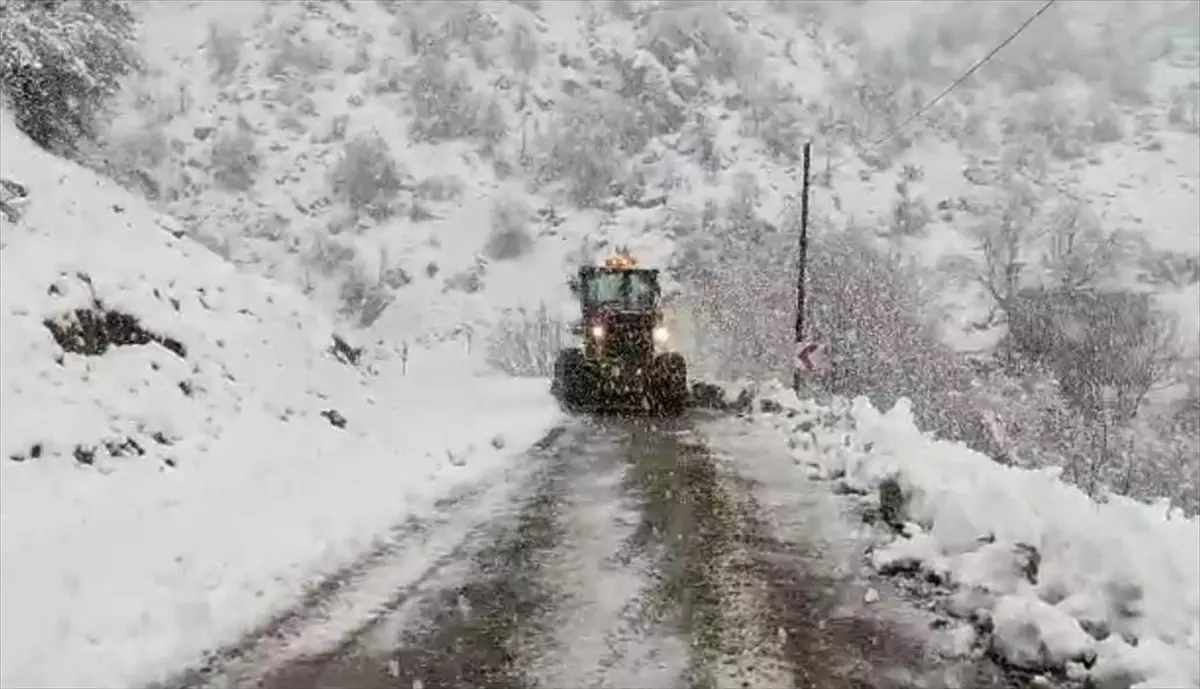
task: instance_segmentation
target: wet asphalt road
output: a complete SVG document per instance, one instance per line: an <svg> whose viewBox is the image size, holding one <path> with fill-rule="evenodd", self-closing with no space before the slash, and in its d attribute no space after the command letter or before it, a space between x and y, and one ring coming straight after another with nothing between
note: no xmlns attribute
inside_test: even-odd
<svg viewBox="0 0 1200 689"><path fill-rule="evenodd" d="M521 689L556 686L698 688L782 686L833 689L944 686L941 682L918 679L929 660L921 644L885 627L876 617L844 614L839 585L812 564L821 556L805 543L783 542L769 532L754 497L756 487L710 456L693 418L657 423L641 420L576 418L527 454L528 470L507 511L472 510L472 502L488 488L447 501L445 512L460 516L438 524L409 524L415 534L455 530L460 541L352 626L340 640L317 653L286 653L288 636L324 623L319 599L339 594L338 581L315 589L305 607L215 656L209 667L171 683L176 686L303 688ZM400 538L393 557L403 556L405 538Z"/></svg>

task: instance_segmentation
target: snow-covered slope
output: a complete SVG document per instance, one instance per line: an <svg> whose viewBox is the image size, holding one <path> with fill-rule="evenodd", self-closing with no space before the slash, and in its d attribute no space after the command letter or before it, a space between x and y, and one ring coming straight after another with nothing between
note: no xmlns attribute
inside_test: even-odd
<svg viewBox="0 0 1200 689"><path fill-rule="evenodd" d="M500 308L567 303L565 270L593 246L627 245L650 263L666 260L662 242L639 222L613 228L601 210L578 211L553 194L539 194L526 183L542 165L562 79L576 71L557 62L559 55L578 49L574 15L539 17L517 3L289 3L148 3L138 6L144 18L143 51L157 67L126 94L102 155L114 175L151 194L192 235L238 262L302 287L330 311L389 340L439 338L494 322ZM355 288L378 300L378 311L356 298ZM517 237L506 247L493 244L496 233Z"/></svg>
<svg viewBox="0 0 1200 689"><path fill-rule="evenodd" d="M491 443L500 434L519 449L555 418L543 382L475 377L462 349L412 350L409 376L402 376L399 361L350 364L336 357L330 320L294 289L242 271L190 239L172 235L173 222L115 184L38 149L2 116L3 178L21 181L30 191L21 218L0 228L0 585L2 592L0 683L6 686L135 686L177 669L291 602L309 580L358 556L408 513L427 509L445 488L480 476L507 456Z"/></svg>
<svg viewBox="0 0 1200 689"><path fill-rule="evenodd" d="M1187 31L1196 3L1067 3L1055 7L973 78L885 143L872 147L1026 18L1039 3L812 3L486 2L142 3L144 51L156 68L131 88L101 156L117 176L151 192L187 231L243 263L311 290L318 301L390 339L441 335L494 321L497 306L564 301L563 266L587 254L580 245L631 244L650 264L672 261L672 243L704 226L709 204L720 213L751 179L755 216L779 226L794 200L799 144L810 137L815 144L813 220L820 226L892 226L900 203L914 224L907 236L885 230L894 249L922 262L952 321L946 337L966 350L990 341L959 332L987 311L986 295L937 268L948 258L980 259L976 231L992 207L1015 194L1014 176L1036 186L1041 208L1033 234L1061 207L1085 198L1086 216L1144 242L1148 251L1200 254L1197 233L1195 40ZM523 227L535 242L518 256L487 258L489 237L497 224ZM362 192L387 210L368 214L337 189L346 162L375 176ZM1166 306L1186 316L1196 310L1194 290L1186 284L1161 286ZM381 155L362 166L352 144L359 136ZM1036 265L1046 248L1031 240L1022 250L1025 264ZM379 313L356 298L366 292L386 307Z"/></svg>
<svg viewBox="0 0 1200 689"><path fill-rule="evenodd" d="M900 576L916 590L935 599L941 612L961 626L962 652L989 653L1031 673L1094 681L1090 686L1133 686L1139 689L1200 686L1200 518L1189 518L1165 504L1147 505L1115 495L1100 503L1061 481L1055 471L1031 471L1005 467L958 444L933 440L916 428L906 399L884 414L864 400L798 401L792 392L783 390L768 396L782 404L780 413L758 415L760 422L777 427L791 447L796 470L837 483L840 492L878 526L877 542L868 560L881 573Z"/></svg>

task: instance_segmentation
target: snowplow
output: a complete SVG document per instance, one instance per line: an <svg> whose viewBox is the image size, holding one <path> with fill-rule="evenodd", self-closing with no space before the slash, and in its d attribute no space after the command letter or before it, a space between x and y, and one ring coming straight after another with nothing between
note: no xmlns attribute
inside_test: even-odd
<svg viewBox="0 0 1200 689"><path fill-rule="evenodd" d="M675 416L686 408L688 397L687 366L683 356L671 348L670 334L664 324L658 270L639 267L630 255L620 254L606 260L601 266L583 265L570 285L580 303L581 317L572 332L582 338L581 346L562 349L555 362L551 393L568 409L592 411L623 411Z"/></svg>

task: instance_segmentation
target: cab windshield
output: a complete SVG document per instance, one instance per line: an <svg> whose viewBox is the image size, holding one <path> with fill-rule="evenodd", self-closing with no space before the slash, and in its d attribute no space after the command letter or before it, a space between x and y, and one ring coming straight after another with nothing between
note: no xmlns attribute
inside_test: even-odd
<svg viewBox="0 0 1200 689"><path fill-rule="evenodd" d="M624 271L602 270L596 273L588 285L588 299L597 306L606 305L629 310L649 310L654 308L657 295L657 287L652 273L648 271Z"/></svg>

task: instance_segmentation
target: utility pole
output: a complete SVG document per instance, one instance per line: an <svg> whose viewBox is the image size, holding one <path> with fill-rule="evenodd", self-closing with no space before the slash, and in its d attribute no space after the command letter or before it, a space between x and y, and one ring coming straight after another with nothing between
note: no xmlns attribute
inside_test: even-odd
<svg viewBox="0 0 1200 689"><path fill-rule="evenodd" d="M803 147L801 193L800 224L797 284L797 305L795 323L796 359L794 377L794 388L799 395L801 384L801 358L803 357L805 316L806 306L806 268L807 260L811 156L811 142L806 142Z"/></svg>

